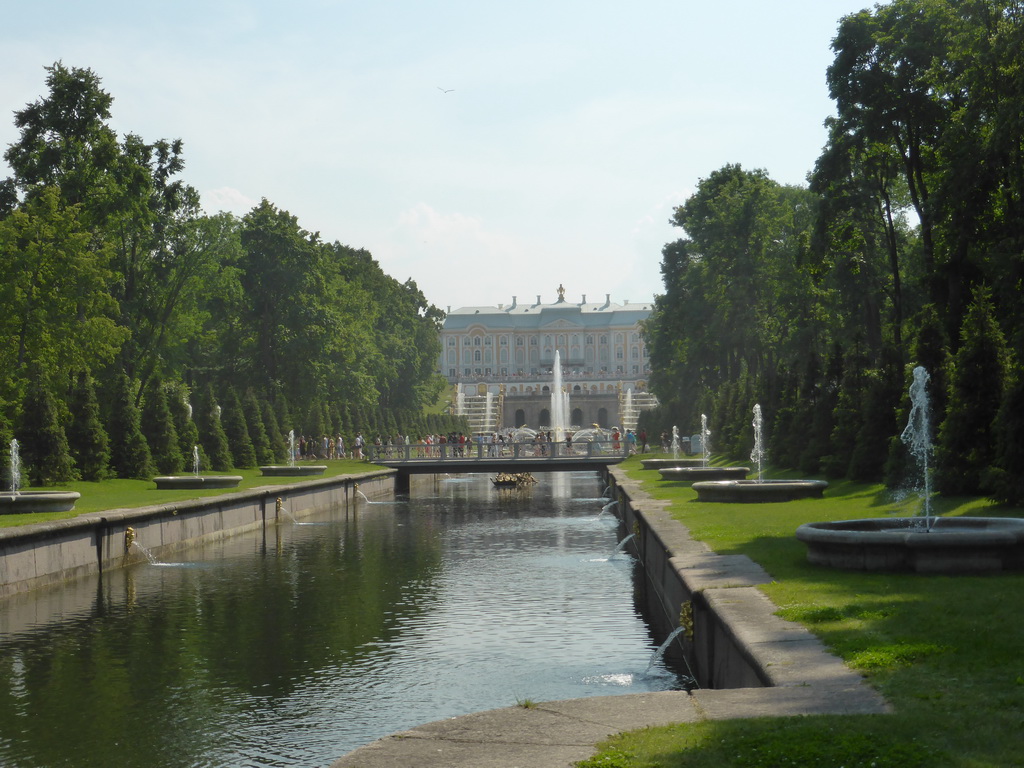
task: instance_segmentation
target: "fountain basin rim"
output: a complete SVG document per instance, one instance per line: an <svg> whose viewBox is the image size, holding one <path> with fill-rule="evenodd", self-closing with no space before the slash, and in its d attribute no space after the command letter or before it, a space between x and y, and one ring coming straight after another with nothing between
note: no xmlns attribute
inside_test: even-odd
<svg viewBox="0 0 1024 768"><path fill-rule="evenodd" d="M671 458L661 458L641 459L641 465L643 469L661 469L683 467L698 467L703 465L703 458L690 456L689 457L673 459Z"/></svg>
<svg viewBox="0 0 1024 768"><path fill-rule="evenodd" d="M325 465L268 465L259 467L262 475L273 477L277 476L285 477L321 475L329 468Z"/></svg>
<svg viewBox="0 0 1024 768"><path fill-rule="evenodd" d="M178 476L160 476L152 478L158 490L181 489L195 490L202 489L234 488L243 480L243 476L219 475L198 476L190 475L182 475Z"/></svg>
<svg viewBox="0 0 1024 768"><path fill-rule="evenodd" d="M0 514L13 514L37 512L56 512L71 511L80 497L81 493L70 491L21 491L16 494L9 491L0 493Z"/></svg>
<svg viewBox="0 0 1024 768"><path fill-rule="evenodd" d="M874 518L806 523L798 527L795 534L797 539L804 542L837 545L866 545L920 548L953 548L967 546L1011 546L1024 542L1024 519L980 517L937 518L930 532L923 528L924 517L902 517L898 518Z"/></svg>
<svg viewBox="0 0 1024 768"><path fill-rule="evenodd" d="M828 481L805 479L792 480L778 479L761 480L751 479L740 480L711 480L694 482L692 487L698 494L698 500L733 503L781 502L809 498L821 498L828 485Z"/></svg>

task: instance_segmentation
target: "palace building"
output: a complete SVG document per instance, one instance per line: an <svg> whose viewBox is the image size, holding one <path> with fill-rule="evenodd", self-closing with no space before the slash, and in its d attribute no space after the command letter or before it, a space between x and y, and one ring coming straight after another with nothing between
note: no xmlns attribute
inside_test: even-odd
<svg viewBox="0 0 1024 768"><path fill-rule="evenodd" d="M520 303L515 295L509 305L466 307L448 311L441 332L442 350L438 369L458 390L456 410L462 409L479 432L526 425L536 429L550 426L549 404L556 354L560 361L562 383L570 398L570 424L575 427L592 426L634 428L637 410L655 403L646 386L650 363L640 326L653 310L653 302L614 304L607 293L603 301L590 302L585 295L577 302L567 300L560 285L554 303L543 303L539 294L532 303Z"/></svg>

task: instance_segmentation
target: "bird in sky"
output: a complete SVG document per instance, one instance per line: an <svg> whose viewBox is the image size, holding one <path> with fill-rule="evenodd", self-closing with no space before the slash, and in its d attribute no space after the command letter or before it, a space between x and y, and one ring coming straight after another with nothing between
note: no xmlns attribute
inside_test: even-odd
<svg viewBox="0 0 1024 768"><path fill-rule="evenodd" d="M455 89L444 89L439 86L437 86L438 90L440 90L444 93L448 93L453 91Z"/></svg>

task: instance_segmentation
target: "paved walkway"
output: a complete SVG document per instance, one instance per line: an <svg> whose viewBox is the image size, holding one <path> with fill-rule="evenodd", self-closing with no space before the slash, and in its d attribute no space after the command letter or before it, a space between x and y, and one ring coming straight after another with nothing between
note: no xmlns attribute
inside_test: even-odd
<svg viewBox="0 0 1024 768"><path fill-rule="evenodd" d="M543 703L531 708L510 707L434 722L372 742L335 762L331 768L568 768L594 754L598 742L620 732L674 723L751 717L820 714L869 714L887 711L879 696L865 686L854 682L854 686L828 685L695 691L691 694L675 691L578 699Z"/></svg>

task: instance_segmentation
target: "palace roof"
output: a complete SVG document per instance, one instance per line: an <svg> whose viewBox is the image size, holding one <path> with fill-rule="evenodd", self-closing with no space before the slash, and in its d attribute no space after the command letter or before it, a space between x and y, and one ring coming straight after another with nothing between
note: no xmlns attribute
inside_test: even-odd
<svg viewBox="0 0 1024 768"><path fill-rule="evenodd" d="M599 329L611 327L630 327L647 318L653 309L653 301L621 304L611 302L610 295L606 295L605 302L586 302L586 296L579 302L566 301L563 296L553 303L541 303L539 295L536 302L519 303L515 296L511 305L464 307L448 311L443 327L444 332L465 330L475 325L480 325L491 331L537 330L548 329Z"/></svg>

